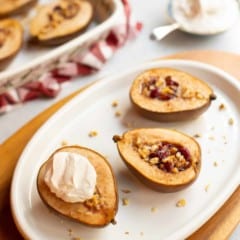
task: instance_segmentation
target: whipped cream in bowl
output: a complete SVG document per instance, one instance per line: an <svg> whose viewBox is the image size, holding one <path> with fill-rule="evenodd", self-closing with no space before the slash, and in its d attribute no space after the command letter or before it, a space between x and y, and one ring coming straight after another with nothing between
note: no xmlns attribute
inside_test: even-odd
<svg viewBox="0 0 240 240"><path fill-rule="evenodd" d="M44 183L49 187L50 191L56 195L59 198L66 202L73 203L79 202L83 202L93 197L95 191L97 176L95 169L88 159L84 156L78 153L66 151L59 151L54 154L47 164L45 170Z"/></svg>
<svg viewBox="0 0 240 240"><path fill-rule="evenodd" d="M219 33L228 30L237 20L239 16L239 5L237 0L170 0L168 7L168 12L173 21L177 23L179 28L183 31L199 35L209 35Z"/></svg>

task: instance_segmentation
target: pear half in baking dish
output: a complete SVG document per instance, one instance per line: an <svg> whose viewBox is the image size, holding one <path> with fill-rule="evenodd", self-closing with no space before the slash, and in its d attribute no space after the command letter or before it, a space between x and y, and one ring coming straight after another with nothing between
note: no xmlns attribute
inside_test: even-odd
<svg viewBox="0 0 240 240"><path fill-rule="evenodd" d="M5 20L0 20L0 68L3 69L14 57L19 51L21 48L23 40L23 28L21 24L17 20L13 19L3 19Z"/></svg>
<svg viewBox="0 0 240 240"><path fill-rule="evenodd" d="M10 15L19 14L25 12L26 12L32 8L37 2L37 0L0 0L0 18L2 18Z"/></svg>
<svg viewBox="0 0 240 240"><path fill-rule="evenodd" d="M91 21L93 16L93 8L90 2L83 0L58 0L50 4L42 6L38 9L36 14L30 22L30 35L40 43L50 45L55 45L63 43L71 39L77 35L81 32L85 30Z"/></svg>

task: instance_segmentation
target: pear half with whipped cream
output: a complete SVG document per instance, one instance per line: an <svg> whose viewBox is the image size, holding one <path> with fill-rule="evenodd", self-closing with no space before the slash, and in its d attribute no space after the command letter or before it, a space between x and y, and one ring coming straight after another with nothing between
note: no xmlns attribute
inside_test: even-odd
<svg viewBox="0 0 240 240"><path fill-rule="evenodd" d="M37 188L41 198L45 204L59 213L86 225L94 227L103 227L113 221L118 209L118 198L117 187L114 175L111 166L103 156L93 150L83 147L73 145L75 146L67 146L57 149L41 167L38 174L37 181Z"/></svg>

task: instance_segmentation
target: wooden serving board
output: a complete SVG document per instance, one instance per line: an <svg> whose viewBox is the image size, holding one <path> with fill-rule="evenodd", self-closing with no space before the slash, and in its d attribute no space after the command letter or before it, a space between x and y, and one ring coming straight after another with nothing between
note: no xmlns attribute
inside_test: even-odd
<svg viewBox="0 0 240 240"><path fill-rule="evenodd" d="M53 114L66 103L76 95L80 93L83 89L80 89L56 103L37 116L24 126L8 139L0 146L0 239L22 239L21 235L18 232L11 215L9 200L9 192L11 180L14 168L22 151L27 143L39 127ZM187 239L189 240L220 240L227 239L240 221L240 188L239 186L233 194L217 213L198 230ZM240 80L240 70L239 66L240 62L240 55L236 55L231 53L212 51L193 51L191 52L185 52L172 55L164 58L171 59L186 59L200 61L214 65L228 72Z"/></svg>

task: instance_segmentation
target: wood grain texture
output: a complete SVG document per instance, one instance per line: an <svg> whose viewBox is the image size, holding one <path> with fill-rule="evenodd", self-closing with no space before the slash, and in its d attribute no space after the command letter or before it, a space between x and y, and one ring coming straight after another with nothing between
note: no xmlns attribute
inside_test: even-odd
<svg viewBox="0 0 240 240"><path fill-rule="evenodd" d="M83 90L78 90L50 107L46 110L38 115L3 143L0 147L0 239L22 239L15 226L10 212L9 201L9 189L14 168L21 153L27 143L39 127L54 113L72 98ZM201 228L188 238L188 240L223 240L228 238L240 220L240 186L218 212L206 223ZM235 54L216 51L191 51L176 54L166 57L168 59L186 59L204 62L217 66L233 75L239 79L240 79L240 70L239 66L240 60L240 56Z"/></svg>

